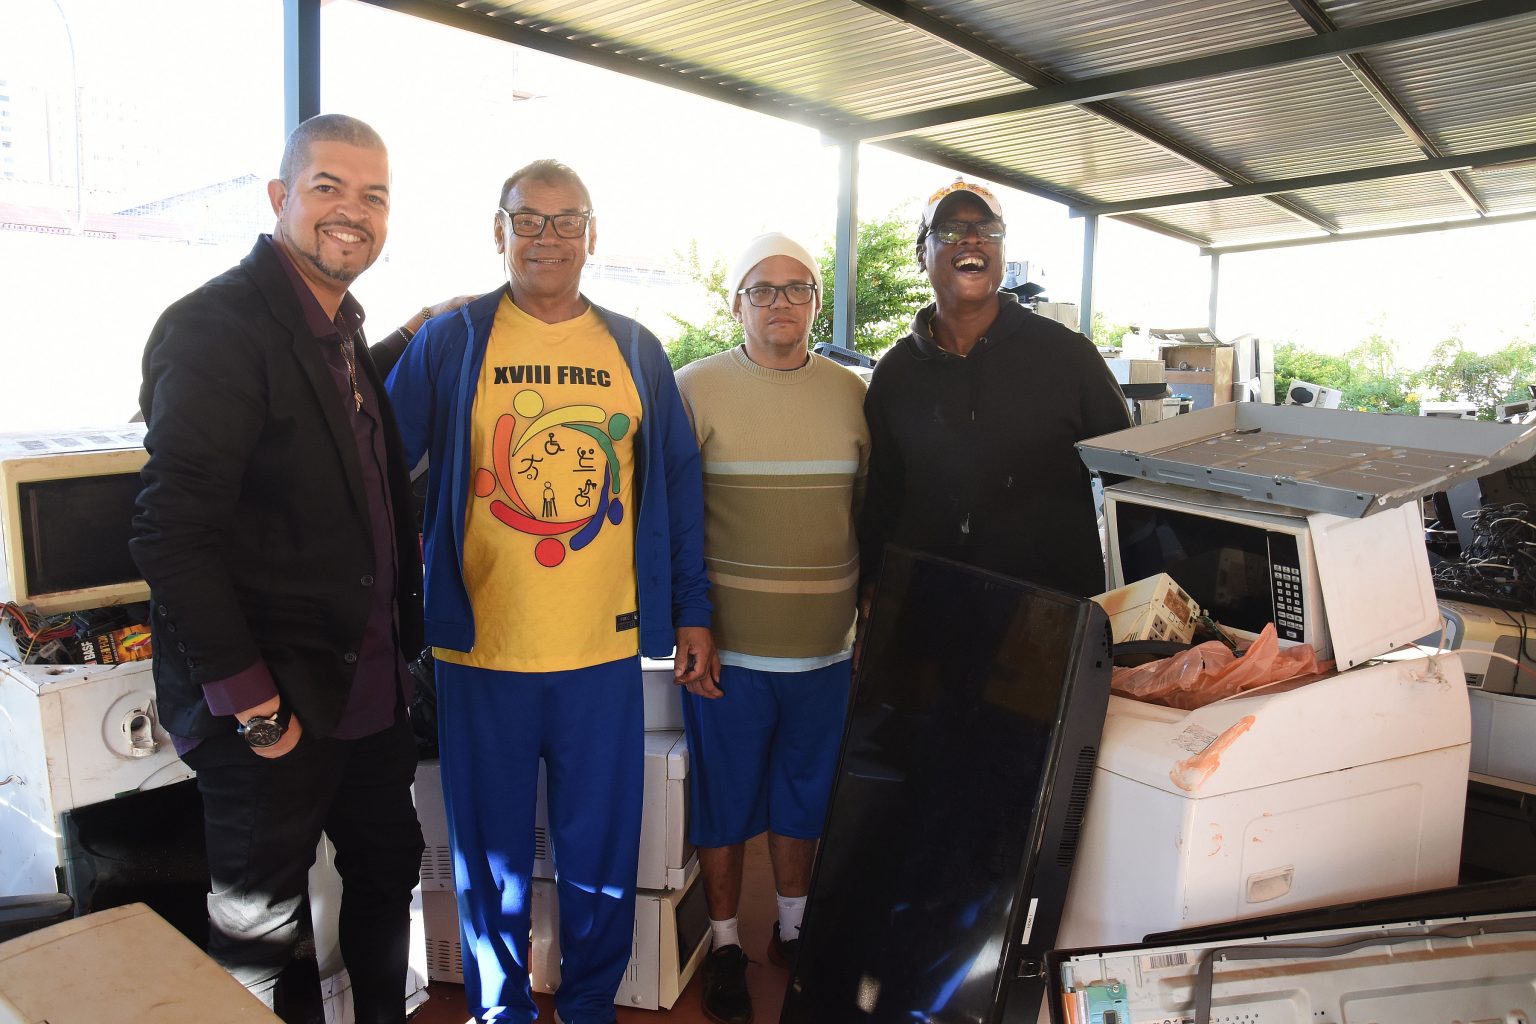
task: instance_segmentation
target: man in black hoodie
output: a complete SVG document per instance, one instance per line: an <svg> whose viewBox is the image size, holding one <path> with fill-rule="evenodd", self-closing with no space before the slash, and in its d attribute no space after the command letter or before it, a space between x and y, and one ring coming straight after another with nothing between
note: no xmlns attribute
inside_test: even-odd
<svg viewBox="0 0 1536 1024"><path fill-rule="evenodd" d="M1005 272L1005 226L997 199L986 187L958 179L929 198L917 238L915 256L934 288L936 302L916 313L909 333L880 358L864 402L872 446L867 492L860 521L861 562L866 595L878 574L885 543L896 543L1085 597L1104 590L1104 572L1088 471L1073 446L1078 441L1130 426L1126 403L1110 370L1087 338L1022 306L1014 295L998 291Z"/></svg>

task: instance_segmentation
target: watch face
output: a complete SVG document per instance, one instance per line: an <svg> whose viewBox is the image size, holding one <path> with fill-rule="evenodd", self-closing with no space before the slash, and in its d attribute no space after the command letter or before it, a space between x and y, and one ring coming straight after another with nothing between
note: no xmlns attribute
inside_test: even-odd
<svg viewBox="0 0 1536 1024"><path fill-rule="evenodd" d="M256 717L249 720L241 729L241 733L249 745L253 747L267 747L277 743L285 732L284 728L273 718Z"/></svg>

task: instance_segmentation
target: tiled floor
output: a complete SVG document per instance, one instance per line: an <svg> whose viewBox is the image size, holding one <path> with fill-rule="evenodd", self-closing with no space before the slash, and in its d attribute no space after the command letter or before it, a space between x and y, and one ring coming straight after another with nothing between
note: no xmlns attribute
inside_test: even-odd
<svg viewBox="0 0 1536 1024"><path fill-rule="evenodd" d="M754 1006L754 1021L758 1024L770 1024L778 1019L788 981L788 973L768 962L766 950L776 913L772 880L765 839L760 837L747 845L744 873L744 895L740 918L742 937L752 964L748 971L748 983ZM707 1020L700 1005L701 982L697 973L671 1010L655 1012L618 1007L617 1012L618 1024L696 1024ZM463 1024L470 1019L461 985L433 981L429 986L430 1000L411 1018L412 1024ZM551 997L535 993L541 1021L553 1022L553 1005Z"/></svg>

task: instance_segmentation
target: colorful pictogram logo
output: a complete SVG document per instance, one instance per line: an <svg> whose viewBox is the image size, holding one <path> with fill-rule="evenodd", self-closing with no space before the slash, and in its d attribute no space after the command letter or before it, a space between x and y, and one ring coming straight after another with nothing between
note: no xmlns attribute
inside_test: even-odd
<svg viewBox="0 0 1536 1024"><path fill-rule="evenodd" d="M520 532L541 538L534 547L535 560L550 569L563 563L568 551L580 551L593 541L605 522L617 526L624 520L619 462L612 442L622 440L631 428L630 418L621 412L609 416L596 405L576 404L545 411L543 397L533 390L522 390L513 397L513 412L499 416L494 430L491 453L493 468L478 467L475 476L475 496L490 499L489 510L498 521Z"/></svg>

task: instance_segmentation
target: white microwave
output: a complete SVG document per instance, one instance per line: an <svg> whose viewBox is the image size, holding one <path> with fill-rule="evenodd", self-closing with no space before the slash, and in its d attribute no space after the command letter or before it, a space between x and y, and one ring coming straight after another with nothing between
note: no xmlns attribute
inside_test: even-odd
<svg viewBox="0 0 1536 1024"><path fill-rule="evenodd" d="M1412 501L1359 519L1259 503L1214 492L1147 481L1127 481L1105 488L1106 554L1110 588L1166 571L1202 608L1231 632L1250 639L1272 621L1283 646L1309 643L1321 660L1333 658L1341 672L1433 632L1439 625L1418 504Z"/></svg>

